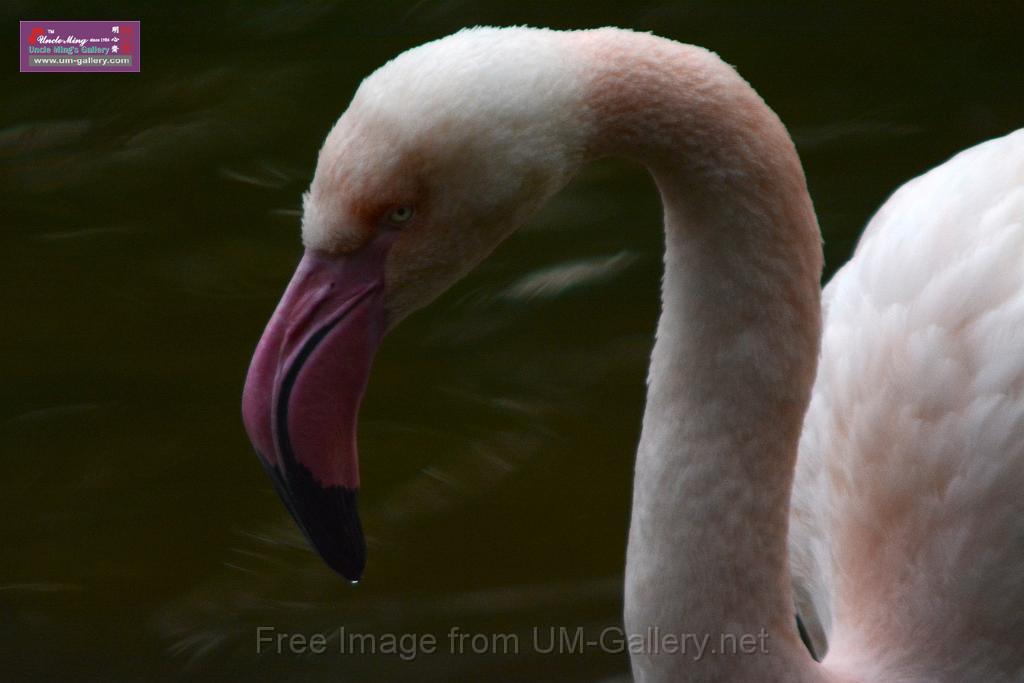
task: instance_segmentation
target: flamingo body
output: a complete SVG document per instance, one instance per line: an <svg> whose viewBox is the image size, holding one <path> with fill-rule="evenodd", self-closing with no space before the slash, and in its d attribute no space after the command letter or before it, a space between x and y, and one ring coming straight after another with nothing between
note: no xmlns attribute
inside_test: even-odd
<svg viewBox="0 0 1024 683"><path fill-rule="evenodd" d="M829 642L827 661L852 672L876 672L879 680L1011 680L1023 678L1024 608L1024 343L1024 130L969 149L897 190L869 223L851 261L838 271L823 293L824 332L819 368L801 440L792 502L790 548L798 604L821 653Z"/></svg>

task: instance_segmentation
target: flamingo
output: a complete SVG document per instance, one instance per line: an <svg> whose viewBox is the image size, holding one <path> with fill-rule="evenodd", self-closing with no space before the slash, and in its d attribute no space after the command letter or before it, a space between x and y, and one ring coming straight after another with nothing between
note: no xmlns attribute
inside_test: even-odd
<svg viewBox="0 0 1024 683"><path fill-rule="evenodd" d="M870 222L852 258L821 293L821 237L796 150L781 121L745 81L711 51L646 34L611 28L569 32L524 28L475 28L406 51L364 80L321 150L302 216L303 257L255 352L244 389L243 416L249 436L295 520L328 565L353 582L364 573L365 545L357 510L356 421L373 357L383 335L474 267L590 160L610 156L633 158L649 168L664 204L665 249L662 296L636 464L625 576L624 624L627 634L711 635L712 651L699 658L654 647L630 648L636 681L883 682L1024 680L1024 298L1024 130L975 146L899 189ZM762 635L755 652L714 652L715 642ZM821 661L814 660L799 638L793 612L799 612Z"/></svg>

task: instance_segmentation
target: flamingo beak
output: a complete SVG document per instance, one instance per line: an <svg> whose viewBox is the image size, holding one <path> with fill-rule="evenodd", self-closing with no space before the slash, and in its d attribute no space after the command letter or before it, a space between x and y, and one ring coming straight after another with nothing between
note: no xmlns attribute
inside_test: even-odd
<svg viewBox="0 0 1024 683"><path fill-rule="evenodd" d="M248 373L243 394L243 418L248 435L282 499L308 540L329 566L350 581L359 581L365 568L366 548L357 508L359 470L356 443L357 416L375 353L386 330L384 298L384 266L390 239L380 235L353 253L337 256L307 250L257 346Z"/></svg>

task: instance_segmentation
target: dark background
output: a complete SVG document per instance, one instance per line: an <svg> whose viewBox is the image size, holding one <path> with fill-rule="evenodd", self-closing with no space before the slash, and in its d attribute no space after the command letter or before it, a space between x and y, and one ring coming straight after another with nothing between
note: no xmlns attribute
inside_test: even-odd
<svg viewBox="0 0 1024 683"><path fill-rule="evenodd" d="M618 680L629 670L625 655L536 656L528 646L533 625L600 628L617 624L632 467L660 278L660 206L642 170L615 162L592 167L467 280L390 336L379 356L361 424L364 520L371 548L366 581L346 586L305 547L252 453L241 426L238 403L248 358L299 256L298 211L320 142L362 78L395 53L466 26L515 23L574 29L616 24L710 47L739 69L789 126L803 159L825 239L828 275L844 262L869 215L898 185L970 145L1024 126L1023 4L974 2L800 3L699 1L574 3L423 0L416 2L5 2L7 68L0 70L0 271L4 308L0 353L0 669L5 680L39 677L109 680L238 677L254 680ZM142 19L141 74L18 74L14 44L17 19ZM525 653L517 657L364 657L255 654L255 626L307 633L336 631L446 634L453 624L469 632L522 634Z"/></svg>

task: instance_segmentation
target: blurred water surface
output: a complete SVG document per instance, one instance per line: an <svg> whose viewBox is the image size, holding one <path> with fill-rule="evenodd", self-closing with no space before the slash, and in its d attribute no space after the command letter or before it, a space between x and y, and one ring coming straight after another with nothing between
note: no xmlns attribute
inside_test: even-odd
<svg viewBox="0 0 1024 683"><path fill-rule="evenodd" d="M5 18L141 18L144 66L141 75L17 74L4 69L0 132L0 276L5 291L0 436L5 475L0 481L0 668L6 681L38 676L103 680L242 677L248 680L611 681L629 672L624 654L540 655L526 647L533 625L600 628L618 623L631 472L660 277L660 207L642 170L613 162L592 167L469 278L393 333L381 350L362 415L363 509L371 550L367 578L358 588L343 584L306 548L250 450L238 416L241 386L251 351L300 254L298 211L322 139L363 76L401 50L469 25L525 23L569 29L617 24L711 47L740 69L788 124L800 149L824 234L829 274L846 259L866 218L897 185L974 143L1024 125L1024 74L1018 34L1024 18L1020 3L806 3L684 1L563 3L442 0L334 3L278 2L6 3ZM442 642L453 624L468 632L523 634L520 656L296 656L255 653L256 626L303 633L350 631L438 634Z"/></svg>

